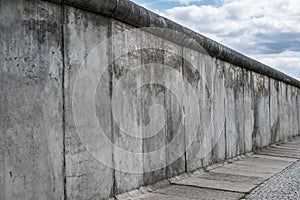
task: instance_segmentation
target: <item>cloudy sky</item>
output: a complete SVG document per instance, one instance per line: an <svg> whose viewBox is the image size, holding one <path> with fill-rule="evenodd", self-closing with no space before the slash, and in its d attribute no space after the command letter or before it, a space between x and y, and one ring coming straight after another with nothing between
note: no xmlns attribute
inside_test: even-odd
<svg viewBox="0 0 300 200"><path fill-rule="evenodd" d="M187 27L238 51L300 80L300 5L299 0L205 0L133 0L134 2Z"/></svg>

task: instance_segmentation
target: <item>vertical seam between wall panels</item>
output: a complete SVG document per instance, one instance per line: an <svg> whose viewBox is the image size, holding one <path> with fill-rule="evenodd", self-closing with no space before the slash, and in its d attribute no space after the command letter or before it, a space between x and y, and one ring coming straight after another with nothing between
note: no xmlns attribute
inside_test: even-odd
<svg viewBox="0 0 300 200"><path fill-rule="evenodd" d="M64 189L64 198L65 200L67 199L67 195L66 182L67 182L66 175L66 129L65 110L65 44L64 31L65 15L65 11L64 6L65 5L61 4L61 40L62 44L61 45L62 63L63 68L62 69L62 99L63 103L62 107L63 111L63 175L64 181L63 185Z"/></svg>
<svg viewBox="0 0 300 200"><path fill-rule="evenodd" d="M269 132L271 135L270 140L270 144L276 143L274 142L273 141L274 136L273 133L272 127L271 112L271 82L272 78L268 77L269 81L269 128L270 132Z"/></svg>
<svg viewBox="0 0 300 200"><path fill-rule="evenodd" d="M183 132L184 138L184 146L185 150L184 154L185 160L185 170L186 174L188 172L187 165L187 149L186 138L186 134L185 127L183 130L184 134ZM185 78L184 75L184 61L185 63L184 56L184 48L185 47L181 46L181 58L182 60L181 64L182 72L183 79ZM184 124L185 122L185 117L184 117L183 122ZM184 116L185 116L186 115L182 115L182 117ZM185 109L184 112L185 114Z"/></svg>
<svg viewBox="0 0 300 200"><path fill-rule="evenodd" d="M244 142L243 147L243 153L241 154L245 154L246 152L246 134L245 123L246 125L245 120L246 122L245 106L246 105L245 102L245 89L246 85L245 80L245 69L242 68L242 74L243 90L243 144Z"/></svg>
<svg viewBox="0 0 300 200"><path fill-rule="evenodd" d="M113 84L113 71L114 63L112 59L113 57L113 41L114 39L112 31L112 19L110 18L108 18L108 33L107 37L109 38L108 44L109 43L108 47L109 57L108 63L110 64L109 67L109 76L110 80L109 81L109 86L110 100L112 103ZM116 175L114 156L114 119L112 109L112 105L110 106L111 118L111 140L112 144L113 144L111 148L112 152L112 166L113 164L112 173L112 177L113 181L112 188L112 194L110 194L114 196L117 195Z"/></svg>
<svg viewBox="0 0 300 200"><path fill-rule="evenodd" d="M225 91L224 106L224 116L225 120L224 127L224 132L225 148L225 161L227 158L227 133L226 129L227 127L226 123L227 125L227 119L226 117L227 113L227 109L226 111L227 107L226 102L227 102L227 98L226 83L225 67L226 68L224 61L223 63L222 61L223 65L223 69L224 81L225 89L224 87Z"/></svg>
<svg viewBox="0 0 300 200"><path fill-rule="evenodd" d="M167 107L166 101L167 99L166 95L170 94L168 93L167 92L167 88L164 86L162 86L163 92L163 101L165 112L164 119L165 117L165 124L164 129L165 133L164 134L165 136L164 141L165 139L164 143L165 147L167 145L169 141L168 140L168 125L167 127L168 120L167 122L168 118L167 111L166 107ZM167 147L166 149L165 154L165 168L164 166L165 174L165 178L168 179L168 172L171 171L172 166L173 168L172 164L168 165L168 158L169 160L168 151L169 151ZM165 42L166 41L162 40L162 46L163 56L162 63L163 61L163 66L165 66L166 60L165 62L166 52L167 52L165 49ZM170 102L171 100L170 107L173 107L172 106L172 100L170 96ZM171 129L173 129L172 122L171 123ZM171 112L172 108L171 108L170 112ZM159 51L158 53L160 53Z"/></svg>

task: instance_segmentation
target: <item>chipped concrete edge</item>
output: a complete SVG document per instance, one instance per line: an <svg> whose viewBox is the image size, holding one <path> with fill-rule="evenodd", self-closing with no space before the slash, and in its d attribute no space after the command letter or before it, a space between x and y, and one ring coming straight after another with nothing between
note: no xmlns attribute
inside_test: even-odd
<svg viewBox="0 0 300 200"><path fill-rule="evenodd" d="M138 28L147 27L155 27L171 29L186 36L184 39L177 36L164 35L164 33L153 33L156 35L163 38L183 46L199 51L201 51L197 45L196 46L190 41L193 40L200 44L208 53L211 56L248 70L267 76L276 80L281 81L294 86L300 88L300 81L266 65L261 63L242 54L221 44L183 26L144 8L128 0L42 0L45 1L66 5L81 9L98 14L113 18Z"/></svg>

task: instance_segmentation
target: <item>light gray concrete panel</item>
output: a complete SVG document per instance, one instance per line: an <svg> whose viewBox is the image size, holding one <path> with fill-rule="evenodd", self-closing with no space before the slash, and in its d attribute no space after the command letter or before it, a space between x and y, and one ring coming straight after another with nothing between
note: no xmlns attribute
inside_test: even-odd
<svg viewBox="0 0 300 200"><path fill-rule="evenodd" d="M270 125L269 112L270 114L269 97L269 78L255 73L252 73L254 86L254 111L255 117L254 124L253 141L254 149L265 147L271 143Z"/></svg>
<svg viewBox="0 0 300 200"><path fill-rule="evenodd" d="M167 166L167 177L170 178L180 174L185 171L185 142L183 114L182 96L176 94L168 88L165 88L165 106L167 118L166 121L166 145L167 145L174 140L176 140L176 151L184 153L179 158L171 148L166 148L166 162L168 163L172 161L174 157L178 157L171 165ZM183 59L182 54L183 48L171 42L164 40L164 65L171 68L181 74L182 74L182 61ZM180 80L174 80L174 76L170 75L164 78L166 82L168 82L174 85L179 88L182 88L183 84ZM178 140L176 135L179 135ZM185 91L180 91L183 93ZM181 85L181 87L178 86Z"/></svg>
<svg viewBox="0 0 300 200"><path fill-rule="evenodd" d="M234 76L235 75L234 95L235 115L235 124L237 131L237 155L241 155L245 153L245 120L244 101L244 88L245 82L244 80L242 68L237 67L233 67L235 68Z"/></svg>
<svg viewBox="0 0 300 200"><path fill-rule="evenodd" d="M142 153L143 142L142 137L142 90L137 85L142 85L142 76L129 76L132 78L127 78L134 68L141 65L141 51L131 51L134 49L141 49L140 41L141 43L140 36L135 33L123 32L134 28L118 21L113 20L112 22L113 44L112 48L114 63L113 61L112 90L115 90L117 84L122 84L123 90L127 90L132 94L131 98L130 109L129 108L130 113L127 113L125 105L122 99L117 100L118 103L122 104L121 108L123 112L115 114L121 115L120 119L124 121L121 123L126 124L130 119L136 123L136 130L129 130L125 127L118 127L121 125L114 123L113 128L114 145L127 152ZM122 168L127 171L121 171L117 170L115 171L116 193L119 194L135 189L141 186L143 182L143 159L142 154L139 158L140 162L132 161L131 159L137 158L129 155L125 156L120 154L116 151L114 151L114 164L117 169ZM134 138L132 133L138 134ZM137 90L131 91L132 87ZM121 54L121 57L116 57ZM118 92L125 92L123 91L115 91ZM132 173L134 172L141 172L139 173ZM124 79L126 81L120 81Z"/></svg>
<svg viewBox="0 0 300 200"><path fill-rule="evenodd" d="M274 143L279 142L280 138L280 127L279 108L280 110L279 103L279 82L275 81L274 79L270 79L270 118L271 136L271 143Z"/></svg>
<svg viewBox="0 0 300 200"><path fill-rule="evenodd" d="M235 87L239 87L236 83L236 67L227 63L225 63L224 71L225 77L226 96L225 105L226 129L226 158L230 158L234 157L238 155L240 151L239 142L239 127L237 127L239 121L236 121L238 115L237 112L236 108L238 108L238 104L236 103L241 103L236 101L235 88ZM242 99L239 100L242 101ZM238 112L241 113L243 112Z"/></svg>
<svg viewBox="0 0 300 200"><path fill-rule="evenodd" d="M296 88L293 86L291 86L292 92L292 112L293 118L292 122L293 130L292 129L293 136L298 136L300 133L299 134L298 118L298 111L300 108L298 107L297 106L297 88Z"/></svg>
<svg viewBox="0 0 300 200"><path fill-rule="evenodd" d="M287 95L287 85L284 83L280 82L281 87L280 88L280 96L279 100L280 104L280 129L281 141L283 141L288 137L289 131L289 127L288 112Z"/></svg>
<svg viewBox="0 0 300 200"><path fill-rule="evenodd" d="M212 122L212 148L213 146L212 153L212 161L213 163L218 162L225 160L226 149L225 146L226 146L225 141L225 94L226 96L225 89L224 64L224 62L222 61L217 60L213 59L212 62L212 114L211 112L212 118L211 116Z"/></svg>
<svg viewBox="0 0 300 200"><path fill-rule="evenodd" d="M0 2L0 28L1 32L0 43L0 95L0 199L64 199L63 142L63 126L62 69L63 71L61 48L61 10L59 6L51 3L38 1L26 1L6 0Z"/></svg>
<svg viewBox="0 0 300 200"><path fill-rule="evenodd" d="M65 54L65 118L65 128L66 134L65 138L66 160L66 190L68 199L106 199L113 195L113 170L96 159L91 152L87 150L83 142L81 141L77 132L73 117L72 102L72 93L77 74L82 64L84 64L89 53L102 42L108 39L109 29L109 19L101 16L90 13L70 7L65 7L65 46L64 50ZM88 97L96 99L96 114L99 120L99 124L102 129L108 138L111 138L111 119L110 96L110 74L106 70L102 77L99 77L99 84L94 97ZM109 49L108 45L104 45L103 50L108 54L99 55L103 63L108 63L109 57L108 58ZM108 148L103 153L112 154L112 148ZM75 88L84 91L84 88ZM92 127L86 127L87 131ZM85 118L89 116L80 116ZM82 105L83 107L88 105Z"/></svg>
<svg viewBox="0 0 300 200"><path fill-rule="evenodd" d="M203 166L207 166L211 164L212 162L212 157L213 141L212 143L213 135L213 124L212 113L213 91L213 79L212 73L215 68L213 68L213 61L211 57L207 55L199 53L199 57L198 66L198 70L200 71L201 77L201 92L199 100L200 100L200 114L201 128L203 135L203 140L202 145L206 151L203 158L202 163Z"/></svg>
<svg viewBox="0 0 300 200"><path fill-rule="evenodd" d="M161 113L159 109L152 109L154 105L160 105L164 110L165 100L165 86L158 84L149 84L149 82L155 82L159 80L163 80L163 69L159 68L156 68L157 64L164 64L164 53L163 48L164 44L164 40L145 32L143 40L144 44L147 48L143 49L142 54L142 65L146 65L143 74L143 84L145 84L142 89L143 100L142 104L143 108L143 115L142 122L144 126L151 124L154 127L159 127L158 122L159 124L162 120L166 121L166 117L165 113ZM155 133L152 133L153 129L148 132L143 132L143 164L144 166L143 183L145 185L151 184L166 178L166 152L160 151L166 144L166 126L164 125L161 130ZM155 151L159 151L158 157L154 157L147 153ZM150 118L152 117L159 117L160 121ZM149 133L155 135L150 137ZM162 169L160 166L164 166ZM150 170L152 172L146 172ZM160 169L156 169L159 167Z"/></svg>
<svg viewBox="0 0 300 200"><path fill-rule="evenodd" d="M202 73L199 69L199 53L196 51L187 48L183 48L183 57L185 58L183 61L183 74L184 76L192 86L194 88L196 88L198 96L199 102L199 110L202 104L203 98L202 99L203 87ZM202 158L203 158L202 154L203 144L203 135L204 137L203 128L204 124L207 124L204 126L209 126L209 122L200 120L201 112L199 119L193 119L196 121L200 122L200 126L198 130L196 130L196 137L192 138L191 133L187 133L185 130L185 136L188 144L190 139L193 139L191 146L187 148L186 155L187 171L192 171L202 167ZM185 104L189 105L189 101ZM185 129L187 129L186 124L185 125Z"/></svg>
<svg viewBox="0 0 300 200"><path fill-rule="evenodd" d="M245 127L244 131L245 137L244 136L245 149L245 153L253 151L252 150L252 137L254 125L254 105L253 98L254 100L253 89L253 82L252 78L251 73L250 71L244 69L243 71L244 81L244 117L245 123L244 121Z"/></svg>
<svg viewBox="0 0 300 200"><path fill-rule="evenodd" d="M270 78L265 76L263 78L263 89L261 98L263 103L263 106L262 104L258 104L263 107L260 107L259 110L259 117L258 115L259 121L260 134L261 142L261 147L264 147L269 145L270 143L271 145L271 139L270 120L270 95L269 82Z"/></svg>
<svg viewBox="0 0 300 200"><path fill-rule="evenodd" d="M287 105L286 103L287 120L286 118L287 128L286 127L285 131L287 135L287 137L289 137L293 135L293 118L292 111L293 113L292 108L293 110L292 105L292 89L290 85L286 85L286 91Z"/></svg>

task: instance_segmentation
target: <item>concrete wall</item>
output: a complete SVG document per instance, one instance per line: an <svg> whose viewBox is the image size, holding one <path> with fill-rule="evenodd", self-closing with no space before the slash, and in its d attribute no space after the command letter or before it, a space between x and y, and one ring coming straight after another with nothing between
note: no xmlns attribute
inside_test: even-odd
<svg viewBox="0 0 300 200"><path fill-rule="evenodd" d="M9 0L0 2L1 21L0 26L0 100L0 199L64 199L64 159L63 94L62 84L63 76L62 52L61 16L61 5L37 1L26 1Z"/></svg>
<svg viewBox="0 0 300 200"><path fill-rule="evenodd" d="M92 1L59 1L51 2L35 0L28 1L2 0L0 3L1 29L0 47L0 78L0 199L105 199L185 172L189 172L205 166L244 154L300 134L300 82L221 45L127 1ZM155 158L147 157L147 153L163 147L177 137L177 147L184 150L191 136L189 132L191 124L185 120L180 98L167 88L156 84L147 84L134 91L130 117L139 126L134 130L121 129L115 122L112 113L112 93L118 82L136 66L143 65L151 63L164 64L181 74L193 87L197 92L199 111L199 118L193 119L200 124L193 132L197 134L190 147L171 164L160 169L148 172L149 167L155 169L163 163L168 163L174 156L174 151L167 149ZM76 131L72 107L72 93L77 74L82 64L93 48L103 41L109 41L103 48L104 54L98 55L101 61L111 63L101 78L95 96L97 118L106 135L115 144L104 151L111 153L112 167L107 166L96 159L88 150ZM152 24L170 28L184 34L200 43L207 53L185 40L172 34L167 40L165 35L155 35L144 31L118 38L123 31ZM130 136L126 132L135 132L144 136L148 134L141 127L150 123L150 107L155 104L163 105L165 109L164 119L165 125L155 136L138 138ZM161 77L163 73L154 68L126 81L123 87L136 86L163 78L165 84L172 83L181 88L180 80L173 80L171 76ZM119 155L116 146L132 152L143 153L138 164L131 164L131 158ZM131 49L137 49L114 60L114 56ZM213 149L203 157L202 148ZM127 113L120 113L121 119L128 120ZM126 167L128 171L115 170L121 166ZM154 47L151 49L139 49L143 46ZM185 103L189 104L193 99L186 98ZM132 173L139 170L143 173ZM121 101L121 109L125 106Z"/></svg>

